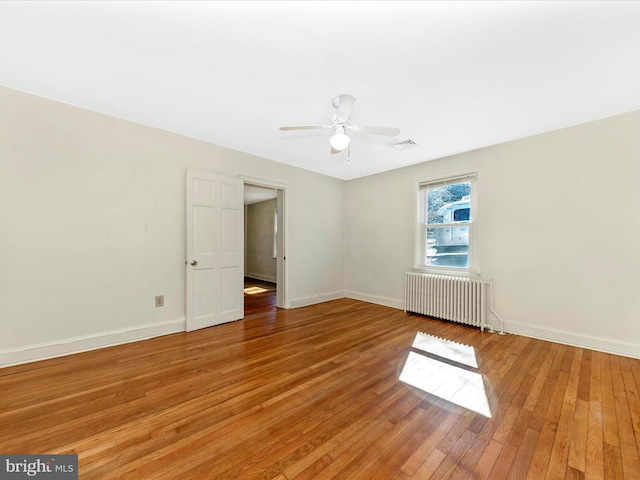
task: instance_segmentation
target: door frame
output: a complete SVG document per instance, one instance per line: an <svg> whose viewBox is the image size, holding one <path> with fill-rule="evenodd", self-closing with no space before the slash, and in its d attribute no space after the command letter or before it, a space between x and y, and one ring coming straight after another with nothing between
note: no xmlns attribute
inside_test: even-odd
<svg viewBox="0 0 640 480"><path fill-rule="evenodd" d="M250 185L274 189L277 191L277 205L282 208L282 212L278 211L278 236L280 237L281 251L278 249L277 261L276 290L276 307L286 309L290 308L288 297L288 282L287 253L288 237L287 233L288 215L288 204L287 185L281 183L253 177L238 175L237 178L243 181L243 185Z"/></svg>

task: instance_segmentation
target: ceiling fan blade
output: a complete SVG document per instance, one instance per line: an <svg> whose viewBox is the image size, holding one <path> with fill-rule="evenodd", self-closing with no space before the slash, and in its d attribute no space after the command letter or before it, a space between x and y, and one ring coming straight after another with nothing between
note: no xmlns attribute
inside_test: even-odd
<svg viewBox="0 0 640 480"><path fill-rule="evenodd" d="M380 135L391 136L396 136L400 134L400 129L393 127L369 126L355 126L351 128L357 132L364 133Z"/></svg>
<svg viewBox="0 0 640 480"><path fill-rule="evenodd" d="M283 131L300 130L321 129L333 128L331 126L321 125L314 125L312 126L285 126L278 128Z"/></svg>
<svg viewBox="0 0 640 480"><path fill-rule="evenodd" d="M340 94L339 99L337 110L337 115L338 121L346 122L349 117L354 103L356 99L355 97L349 94Z"/></svg>

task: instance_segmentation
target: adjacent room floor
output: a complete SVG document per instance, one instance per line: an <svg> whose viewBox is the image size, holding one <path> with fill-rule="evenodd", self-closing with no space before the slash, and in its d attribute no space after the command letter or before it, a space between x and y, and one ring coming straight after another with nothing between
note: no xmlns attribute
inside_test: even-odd
<svg viewBox="0 0 640 480"><path fill-rule="evenodd" d="M245 317L263 313L272 312L276 312L276 283L268 282L247 277L244 278L244 299Z"/></svg>

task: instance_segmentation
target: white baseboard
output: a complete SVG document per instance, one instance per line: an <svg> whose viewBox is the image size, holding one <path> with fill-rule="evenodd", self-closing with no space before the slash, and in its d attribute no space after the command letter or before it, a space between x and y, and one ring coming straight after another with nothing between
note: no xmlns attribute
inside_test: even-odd
<svg viewBox="0 0 640 480"><path fill-rule="evenodd" d="M392 299L384 297L375 296L351 291L347 291L344 295L348 298L385 306L403 310L404 308L404 301L402 300Z"/></svg>
<svg viewBox="0 0 640 480"><path fill-rule="evenodd" d="M567 345L585 348L592 350L634 358L640 358L640 346L626 343L613 341L551 329L543 329L526 325L504 321L504 330L505 332Z"/></svg>
<svg viewBox="0 0 640 480"><path fill-rule="evenodd" d="M345 298L345 292L332 292L334 293L320 294L313 297L309 297L297 299L291 299L289 302L289 308L298 308L308 306L325 302L342 298Z"/></svg>
<svg viewBox="0 0 640 480"><path fill-rule="evenodd" d="M264 281L272 283L276 283L277 281L276 277L268 276L255 273L246 273L245 276L250 278Z"/></svg>
<svg viewBox="0 0 640 480"><path fill-rule="evenodd" d="M640 359L640 346L632 344L607 340L553 329L546 329L505 321L503 327L504 332L547 341L613 354ZM400 309L404 309L404 301L347 291L345 297ZM497 332L500 328L500 320L490 311L487 316L487 324Z"/></svg>
<svg viewBox="0 0 640 480"><path fill-rule="evenodd" d="M123 344L179 332L185 331L185 317L170 322L137 328L117 330L98 335L72 338L50 343L27 346L18 350L0 350L0 368L78 353L91 350ZM640 359L640 346L632 344L607 340L550 329L546 329L504 321L504 332L509 333L614 354ZM405 306L403 301L348 291L324 294L290 301L290 308L297 308L312 305L346 297L402 310ZM488 314L489 323L495 330L499 329L498 319Z"/></svg>
<svg viewBox="0 0 640 480"><path fill-rule="evenodd" d="M96 335L72 338L55 342L26 346L18 350L8 350L0 351L0 368L78 353L147 339L174 333L185 331L185 317L176 320L154 325L136 328L119 330Z"/></svg>

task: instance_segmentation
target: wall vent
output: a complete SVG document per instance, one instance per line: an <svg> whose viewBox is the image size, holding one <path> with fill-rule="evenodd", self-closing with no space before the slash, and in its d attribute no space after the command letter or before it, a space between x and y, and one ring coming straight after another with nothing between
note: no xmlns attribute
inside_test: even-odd
<svg viewBox="0 0 640 480"><path fill-rule="evenodd" d="M395 143L393 145L397 150L401 151L416 145L416 144L417 143L410 139L406 139Z"/></svg>

